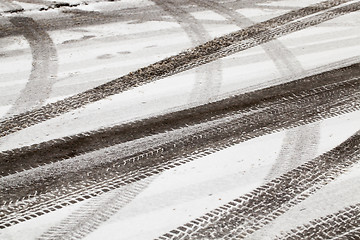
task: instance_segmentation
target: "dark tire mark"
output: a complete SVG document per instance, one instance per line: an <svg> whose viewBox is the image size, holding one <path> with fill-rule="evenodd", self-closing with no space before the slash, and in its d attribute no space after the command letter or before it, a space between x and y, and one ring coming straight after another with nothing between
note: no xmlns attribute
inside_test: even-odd
<svg viewBox="0 0 360 240"><path fill-rule="evenodd" d="M291 239L295 240L300 239L341 239L360 239L360 204L350 206L336 213L317 219L313 220L308 223L298 227L281 236L280 236L275 239Z"/></svg>
<svg viewBox="0 0 360 240"><path fill-rule="evenodd" d="M102 208L101 204L103 201L101 197L100 199L96 199L97 203L85 205L87 209L81 209L81 211L75 213L61 223L60 225L53 227L42 236L41 239L54 239L55 236L62 236L62 239L67 239L63 237L71 235L73 239L78 239L84 236L94 230L101 222L105 221L124 204L122 200L119 204L118 201L107 202L105 208L105 204ZM136 192L132 191L129 197L125 198L129 201L137 195ZM125 190L122 194L128 195L129 192ZM143 188L138 188L137 191L140 192ZM110 209L108 210L101 211L98 209ZM77 146L74 142L72 145ZM118 191L117 189L113 191Z"/></svg>
<svg viewBox="0 0 360 240"><path fill-rule="evenodd" d="M2 167L0 176L4 176L35 167L73 157L92 151L156 134L186 127L222 118L236 114L249 112L268 108L281 99L286 99L293 95L297 95L315 88L330 86L330 85L345 82L351 79L360 77L360 62L349 66L317 74L297 80L250 92L203 105L146 119L99 130L91 132L84 133L20 148L6 151L0 153L0 163Z"/></svg>
<svg viewBox="0 0 360 240"><path fill-rule="evenodd" d="M158 239L242 239L264 226L282 214L294 205L300 202L328 183L335 179L360 160L360 132L357 133L332 150L296 168L262 186L257 188L251 192L232 201L162 236Z"/></svg>
<svg viewBox="0 0 360 240"><path fill-rule="evenodd" d="M360 83L357 78L343 83L322 87L299 93L298 95L290 94L287 99L282 98L274 103L269 108L240 117L215 128L205 130L195 135L183 137L182 139L167 143L152 149L147 150L122 159L115 159L111 162L87 169L83 169L55 178L49 177L44 181L31 183L30 185L7 188L2 191L0 214L1 220L0 229L44 214L74 203L97 196L116 188L157 174L161 172L193 160L258 136L309 123L360 109Z"/></svg>
<svg viewBox="0 0 360 240"><path fill-rule="evenodd" d="M335 238L333 239L340 240L356 240L360 239L360 227L359 227L355 229L351 231L349 231L348 233L341 235L343 236L338 236Z"/></svg>
<svg viewBox="0 0 360 240"><path fill-rule="evenodd" d="M9 111L8 114L19 114L35 107L40 107L48 97L55 82L57 73L57 54L55 46L50 37L32 18L26 17L14 17L9 20L18 30L22 32L29 44L31 49L33 61L32 62L32 70L28 82L13 106Z"/></svg>
<svg viewBox="0 0 360 240"><path fill-rule="evenodd" d="M247 49L257 45L265 43L276 38L323 22L360 9L360 3L355 3L333 9L326 12L290 23L289 22L294 20L339 4L339 1L330 1L320 4L314 5L294 11L255 25L249 28L215 39L197 47L161 61L144 68L138 70L127 75L76 95L54 103L46 105L38 109L20 114L4 120L0 122L0 137L2 137L41 122L55 117L85 105L128 90L141 85L202 65L239 51Z"/></svg>
<svg viewBox="0 0 360 240"><path fill-rule="evenodd" d="M52 166L46 166L26 172L16 174L15 177L11 176L1 179L1 200L7 202L15 200L18 200L19 196L24 196L33 192L44 193L55 186L52 185L63 184L71 179L72 183L77 179L81 181L87 177L85 175L80 177L79 172L82 172L87 175L90 170L90 172L97 168L101 169L106 166L110 166L121 159L130 155L130 154L120 157L114 154L110 160L103 162L96 162L92 164L83 166L81 162L79 162L73 166L73 170L71 167L64 168L66 164L71 164L71 162L66 163L60 162L61 169L56 170L59 164ZM212 131L212 129L221 129L225 126L230 129L230 134L234 134L234 130L230 128L240 128L241 130L246 132L246 126L238 126L239 122L239 119L246 116L241 115L234 119L234 120L219 124L211 128L195 134L201 134L205 131L206 135L210 135L206 131ZM348 83L340 84L340 89L345 92L350 87L357 89L357 85L352 83ZM307 104L308 98L319 98L319 95L313 96L311 95L304 97L305 93L301 93L301 97L304 98ZM268 109L252 114L250 116L254 117L258 114L262 115ZM341 96L336 95L335 103L336 102L345 100L336 99ZM329 93L321 93L326 96L333 93L329 90ZM211 134L222 136L220 132L216 132ZM335 88L338 84L331 86L327 86L331 89ZM155 146L148 146L157 149L159 145ZM187 139L189 136L185 136L181 139ZM179 139L171 140L171 142L175 142ZM358 91L356 90L351 90L348 94L353 91ZM333 97L328 97L328 99L333 99ZM66 169L66 171L62 170L61 168ZM253 118L254 123L257 122ZM163 145L167 143L159 143ZM190 141L192 138L190 134ZM185 148L183 151L187 151ZM103 156L97 156L101 158ZM303 100L299 101L302 103Z"/></svg>

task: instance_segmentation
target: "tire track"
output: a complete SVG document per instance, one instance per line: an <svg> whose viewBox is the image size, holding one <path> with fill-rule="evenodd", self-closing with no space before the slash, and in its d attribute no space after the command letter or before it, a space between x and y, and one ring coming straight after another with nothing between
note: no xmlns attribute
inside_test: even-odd
<svg viewBox="0 0 360 240"><path fill-rule="evenodd" d="M230 92L230 93L226 95L236 95L243 94L249 92L256 91L259 89L264 89L273 86L286 83L300 79L309 77L325 72L346 67L360 62L360 56L357 56L353 57L323 65L309 70L307 70L301 74L297 74L293 76L289 77L282 77L271 80L251 86ZM222 98L226 98L225 94Z"/></svg>
<svg viewBox="0 0 360 240"><path fill-rule="evenodd" d="M322 187L330 182L347 170L354 164L359 161L360 155L360 132L357 133L332 150L294 169L247 194L236 199L182 226L158 238L161 239L242 239L267 224L290 208L306 198Z"/></svg>
<svg viewBox="0 0 360 240"><path fill-rule="evenodd" d="M313 89L321 87L331 86L331 84L339 84L360 76L360 62L349 66L324 72L293 81L246 93L203 105L142 120L89 132L37 144L16 149L0 152L1 175L4 176L43 165L74 157L89 152L142 138L153 135L200 124L216 120L237 114L244 114L259 111L270 107L278 101L284 101L292 96L298 96L303 92L307 92Z"/></svg>
<svg viewBox="0 0 360 240"><path fill-rule="evenodd" d="M274 239L283 233L291 233L290 229L294 229L301 225L307 223L313 219L317 219L321 217L335 213L346 207L359 203L360 196L359 194L360 190L359 188L360 178L358 178L358 173L360 165L357 163L347 172L343 174L329 185L325 186L300 203L293 207L273 221L252 234L245 239L250 240L254 240L266 238L270 239Z"/></svg>
<svg viewBox="0 0 360 240"><path fill-rule="evenodd" d="M318 123L317 125L305 125L300 128L292 129L287 131L285 137L279 156L266 178L268 180L280 175L299 165L312 159L315 155L318 143L319 143L319 135L320 131ZM276 39L262 45L261 45L263 49L273 62L282 76L289 76L301 74L304 70L301 65L301 64L296 58L279 40ZM229 21L234 23L241 28L255 24L255 23L241 14L234 10L227 8L220 4L213 1L195 0L193 1L200 6L206 7L225 17Z"/></svg>
<svg viewBox="0 0 360 240"><path fill-rule="evenodd" d="M360 238L360 228L356 228L358 229L354 229L354 230L333 239L340 240L356 240Z"/></svg>
<svg viewBox="0 0 360 240"><path fill-rule="evenodd" d="M89 203L84 207L72 214L61 222L59 225L52 227L39 238L43 240L48 239L80 239L88 234L98 227L101 223L106 221L111 216L123 206L137 196L153 179L148 179L140 180L146 183L141 186L135 190L131 188L129 190L127 187L113 190L103 196L96 197L93 201ZM110 198L108 196L109 194L118 201L105 201ZM100 210L105 209L107 210Z"/></svg>
<svg viewBox="0 0 360 240"><path fill-rule="evenodd" d="M202 65L237 52L269 41L276 38L323 22L360 9L360 5L358 2L334 9L293 22L292 21L329 8L348 1L336 1L332 0L297 10L255 25L247 29L242 30L208 42L197 47L138 70L120 78L73 96L57 102L46 105L38 109L20 114L4 120L0 122L0 137L2 137L38 123L55 117L90 103L103 99L107 97L159 79L168 76Z"/></svg>
<svg viewBox="0 0 360 240"><path fill-rule="evenodd" d="M281 102L260 113L255 113L237 119L230 124L201 132L198 134L183 138L178 141L170 142L158 147L144 151L124 159L119 159L115 162L69 174L65 178L49 179L38 186L32 185L27 188L12 188L13 192L8 190L1 198L2 204L0 211L1 220L0 229L44 214L85 199L91 198L126 184L140 180L193 160L198 157L204 156L252 138L278 131L285 128L290 128L359 109L360 105L360 95L347 96L358 92L360 83L357 79L342 84L324 88L319 88L312 90L306 94L301 94L296 100Z"/></svg>
<svg viewBox="0 0 360 240"><path fill-rule="evenodd" d="M19 114L36 107L40 107L49 96L52 89L52 85L55 83L57 72L57 55L56 48L51 38L32 18L26 17L13 17L8 20L21 32L28 42L30 46L32 54L32 70L28 81L25 87L16 101L7 114Z"/></svg>
<svg viewBox="0 0 360 240"><path fill-rule="evenodd" d="M121 208L130 202L141 192L145 189L154 177L149 177L151 178L141 180L113 190L100 196L90 200L74 212L68 217L61 221L59 225L52 227L38 238L38 240L44 240L49 239L53 240L57 239L61 240L70 239L81 239L92 232L104 222L108 220L111 216L118 212Z"/></svg>
<svg viewBox="0 0 360 240"><path fill-rule="evenodd" d="M266 182L298 166L303 163L308 161L315 157L320 140L320 122L315 125L308 125L302 126L298 128L287 130L286 134L284 138L280 152L274 164L265 179Z"/></svg>
<svg viewBox="0 0 360 240"><path fill-rule="evenodd" d="M338 212L309 222L309 223L291 230L292 231L274 239L338 239L359 239L360 235L359 228L360 230L360 204L350 206Z"/></svg>

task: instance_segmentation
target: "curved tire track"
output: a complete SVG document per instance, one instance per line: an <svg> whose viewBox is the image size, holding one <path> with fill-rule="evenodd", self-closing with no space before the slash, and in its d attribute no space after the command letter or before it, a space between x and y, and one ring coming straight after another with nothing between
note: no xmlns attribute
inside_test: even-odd
<svg viewBox="0 0 360 240"><path fill-rule="evenodd" d="M186 33L194 46L203 44L211 39L211 37L203 26L199 22L198 20L185 10L183 9L182 5L187 4L182 1L181 5L174 1L152 0L155 4L162 8L165 12L169 13L182 28ZM196 75L195 84L190 95L190 102L194 101L199 102L207 102L212 99L218 92L220 88L222 75L221 72L221 64L220 60L210 63L196 69Z"/></svg>
<svg viewBox="0 0 360 240"><path fill-rule="evenodd" d="M290 23L289 22L297 19L329 8L348 1L334 1L334 0L314 5L285 14L262 23L257 24L251 27L208 42L195 48L166 59L117 79L84 92L54 103L46 105L38 109L20 114L4 120L0 122L0 137L2 137L41 122L55 117L90 103L103 99L107 97L159 79L168 76L202 65L239 51L244 50L269 41L276 38L323 22L360 9L360 3L355 3L333 9L326 12Z"/></svg>
<svg viewBox="0 0 360 240"><path fill-rule="evenodd" d="M56 48L51 38L32 18L26 17L13 17L8 20L21 32L28 42L30 46L32 54L32 70L28 82L13 106L9 111L8 114L19 114L35 107L40 107L49 96L52 89L52 85L55 83L57 72L57 55Z"/></svg>
<svg viewBox="0 0 360 240"><path fill-rule="evenodd" d="M303 163L308 161L312 159L316 154L320 139L320 123L316 123L318 124L301 126L300 128L291 129L287 131L284 137L281 149L275 163L274 164L265 179L267 181L272 179L298 166Z"/></svg>

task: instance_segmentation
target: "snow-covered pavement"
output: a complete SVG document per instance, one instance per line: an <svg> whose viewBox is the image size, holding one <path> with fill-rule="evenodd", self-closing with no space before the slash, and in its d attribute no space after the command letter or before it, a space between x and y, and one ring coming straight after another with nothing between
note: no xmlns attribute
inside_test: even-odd
<svg viewBox="0 0 360 240"><path fill-rule="evenodd" d="M360 99L360 0L325 1L263 0L243 1L221 0L149 0L87 1L5 0L0 5L0 239L242 239L329 239L335 237L360 237L360 165L359 161ZM343 212L349 212L344 219Z"/></svg>

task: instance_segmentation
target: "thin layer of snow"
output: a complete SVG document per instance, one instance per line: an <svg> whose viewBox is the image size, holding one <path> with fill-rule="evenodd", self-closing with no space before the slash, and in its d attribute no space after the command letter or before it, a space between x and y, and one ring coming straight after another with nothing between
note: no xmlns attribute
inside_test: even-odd
<svg viewBox="0 0 360 240"><path fill-rule="evenodd" d="M4 117L7 112L11 107L11 105L7 105L5 106L0 106L0 118Z"/></svg>
<svg viewBox="0 0 360 240"><path fill-rule="evenodd" d="M191 15L195 18L199 20L215 20L224 21L227 19L213 11L209 10L204 10L206 11L191 12Z"/></svg>
<svg viewBox="0 0 360 240"><path fill-rule="evenodd" d="M305 7L314 4L321 2L317 0L304 0L300 1L286 0L282 0L280 1L268 1L264 3L260 3L259 6L263 5L264 6L284 7L288 7L299 8Z"/></svg>
<svg viewBox="0 0 360 240"><path fill-rule="evenodd" d="M250 140L162 173L153 180L149 180L149 186L132 201L98 229L86 237L86 239L151 239L177 227L261 185L277 159L286 133L284 131ZM163 17L164 21L151 21L140 23L130 21L88 26L64 30L48 31L58 51L58 79L47 102L53 102L116 78L144 66L193 46L192 42L180 25L171 18ZM186 72L169 77L105 99L23 130L1 139L0 150L24 146L99 128L189 107L195 103L190 94L197 84L198 70L193 69ZM358 44L360 38L358 28L360 13L352 13L313 27L284 36L278 39L289 51L305 70L311 69L351 57L360 55ZM288 230L312 219L338 210L349 204L359 202L358 186L359 164L349 172L293 208L260 232L261 239L270 234L276 234L281 230ZM224 58L215 62L221 66L221 76L219 96L223 97L293 80L283 76L260 46ZM21 36L0 38L0 62L0 95L12 101L25 85L31 70L31 54L27 41ZM359 130L360 111L324 120L320 124L320 138L316 156L331 149ZM76 204L0 231L0 239L34 239L84 205L85 203ZM299 8L319 1L310 0L300 1L286 1L263 2L263 6L283 6L284 10L245 8L237 11L256 22L281 14L293 8ZM224 21L223 17L211 11L191 12L212 38L239 29L237 25L210 23L211 20ZM124 0L114 3L94 3L87 5L81 5L76 9L102 11L115 7L119 9L153 5L153 1L137 0ZM38 18L51 18L53 13L64 16L57 8L38 15L34 10L23 15ZM12 107L7 103L0 107L0 118ZM28 5L17 2L28 9L41 5ZM80 3L80 0L72 0L68 3Z"/></svg>

